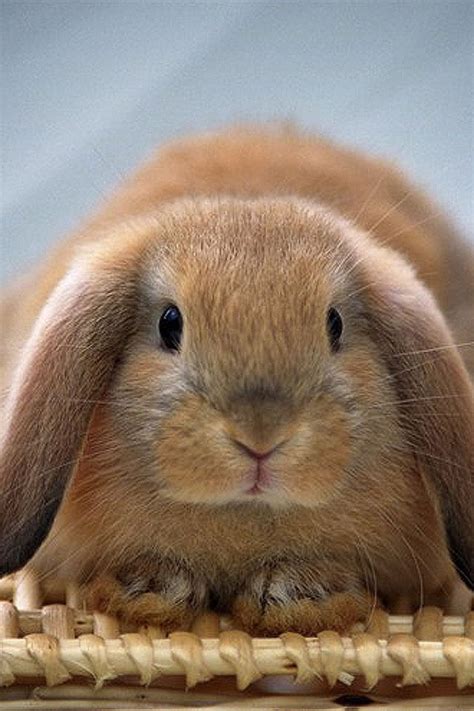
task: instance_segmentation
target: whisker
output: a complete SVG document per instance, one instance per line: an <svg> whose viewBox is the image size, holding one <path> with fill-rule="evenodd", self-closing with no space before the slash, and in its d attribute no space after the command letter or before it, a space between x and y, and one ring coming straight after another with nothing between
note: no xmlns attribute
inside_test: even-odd
<svg viewBox="0 0 474 711"><path fill-rule="evenodd" d="M373 594L373 602L367 618L366 625L369 627L376 609L378 606L378 591L376 571L367 548L356 531L354 529L354 534L356 538L356 547L358 551L360 550L367 561L373 585L370 585L370 580L367 579L365 566L363 566L364 570L364 575L367 591Z"/></svg>
<svg viewBox="0 0 474 711"><path fill-rule="evenodd" d="M414 192L414 190L408 190L402 198L388 209L381 218L376 221L376 223L371 226L367 231L368 234L373 234L374 230L383 223L383 221L405 202Z"/></svg>
<svg viewBox="0 0 474 711"><path fill-rule="evenodd" d="M412 223L408 225L404 228L393 234L388 238L380 243L378 243L383 245L392 243L391 241L403 234L420 226L428 222L436 219L442 216L443 212L440 210L416 222Z"/></svg>
<svg viewBox="0 0 474 711"><path fill-rule="evenodd" d="M380 188L383 182L386 180L387 176L386 174L382 174L376 182L372 189L370 191L366 199L363 203L356 216L351 219L356 224L369 204Z"/></svg>
<svg viewBox="0 0 474 711"><path fill-rule="evenodd" d="M356 295L361 293L370 288L377 285L379 283L377 282L370 282L355 290L348 294L340 303L344 303L348 301L348 300Z"/></svg>
<svg viewBox="0 0 474 711"><path fill-rule="evenodd" d="M392 448L397 451L404 453L408 453L417 454L423 457L444 463L456 468L470 473L470 469L466 466L463 465L458 462L442 457L437 456L432 454L431 452L427 452L416 448L416 443L414 443L414 446L410 448L404 448L398 445L392 445Z"/></svg>
<svg viewBox="0 0 474 711"><path fill-rule="evenodd" d="M399 527L394 522L387 512L385 512L374 500L374 505L380 515L398 534L401 540L407 548L412 559L413 560L418 577L419 582L420 600L420 608L423 607L424 595L424 587L423 578L421 573L420 562L423 564L426 570L430 571L430 569L423 560L419 560L415 551Z"/></svg>
<svg viewBox="0 0 474 711"><path fill-rule="evenodd" d="M410 398L402 399L398 399L391 401L384 401L372 406L365 408L364 412L368 412L383 406L397 405L413 403L430 401L445 400L460 399L465 397L465 395L456 395L444 395L422 396Z"/></svg>
<svg viewBox="0 0 474 711"><path fill-rule="evenodd" d="M386 382L392 380L398 376L404 373L410 372L419 368L436 363L438 361L442 361L444 355L440 355L440 356L426 360L424 360L391 373L383 378L381 382Z"/></svg>
<svg viewBox="0 0 474 711"><path fill-rule="evenodd" d="M447 350L455 348L461 348L474 346L474 341L469 341L465 342L444 345L431 348L402 352L393 354L395 358L396 357L400 357L408 355L422 354L427 353Z"/></svg>

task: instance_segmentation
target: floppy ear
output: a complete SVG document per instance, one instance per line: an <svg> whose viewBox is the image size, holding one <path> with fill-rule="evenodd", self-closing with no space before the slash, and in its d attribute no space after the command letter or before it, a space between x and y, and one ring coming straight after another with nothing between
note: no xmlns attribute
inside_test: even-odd
<svg viewBox="0 0 474 711"><path fill-rule="evenodd" d="M471 381L446 324L433 298L414 276L409 268L394 257L394 263L370 277L376 282L369 294L373 334L387 363L396 390L401 423L405 429L407 446L412 450L420 470L428 483L436 491L444 521L450 554L460 576L470 588L474 590L474 394Z"/></svg>
<svg viewBox="0 0 474 711"><path fill-rule="evenodd" d="M26 563L47 535L75 467L94 407L94 402L103 394L125 343L133 328L136 316L136 270L133 257L102 250L95 257L80 261L58 285L40 315L21 357L7 403L2 440L0 444L0 575L12 572Z"/></svg>

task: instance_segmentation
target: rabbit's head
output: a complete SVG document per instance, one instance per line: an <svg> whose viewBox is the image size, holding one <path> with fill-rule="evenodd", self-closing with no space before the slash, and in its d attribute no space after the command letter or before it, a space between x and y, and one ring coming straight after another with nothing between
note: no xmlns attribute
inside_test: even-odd
<svg viewBox="0 0 474 711"><path fill-rule="evenodd" d="M123 475L148 481L151 495L206 506L315 507L338 501L339 492L352 486L363 487L367 477L385 477L393 460L407 462L438 496L453 559L467 583L474 575L473 429L474 423L472 386L436 304L403 260L324 208L302 201L283 199L180 201L156 213L110 229L113 234L84 250L46 304L22 356L8 404L7 425L2 446L3 487L0 496L0 567L4 573L23 564L41 543L49 529L78 459L97 403L102 402L106 425L120 442Z"/></svg>

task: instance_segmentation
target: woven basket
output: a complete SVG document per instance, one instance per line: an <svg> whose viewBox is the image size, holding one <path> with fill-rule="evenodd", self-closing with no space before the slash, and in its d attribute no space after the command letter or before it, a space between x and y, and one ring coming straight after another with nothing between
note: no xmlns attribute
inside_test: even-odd
<svg viewBox="0 0 474 711"><path fill-rule="evenodd" d="M41 585L34 573L22 573L0 579L0 708L159 708L199 706L269 708L333 708L367 703L367 699L414 708L474 708L474 611L465 617L444 617L438 608L424 608L415 616L389 616L381 611L374 611L366 631L358 630L346 638L327 630L310 639L289 631L277 638L253 639L244 632L229 628L228 621L210 612L196 620L191 630L175 632L167 637L157 628L123 629L116 618L84 610L77 587L58 582Z"/></svg>

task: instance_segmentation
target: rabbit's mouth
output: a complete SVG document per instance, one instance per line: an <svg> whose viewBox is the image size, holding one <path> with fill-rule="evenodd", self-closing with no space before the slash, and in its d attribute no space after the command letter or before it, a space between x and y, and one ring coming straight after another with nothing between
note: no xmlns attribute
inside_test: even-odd
<svg viewBox="0 0 474 711"><path fill-rule="evenodd" d="M244 494L251 496L257 496L263 494L270 489L271 489L274 483L274 476L266 463L262 461L257 461L255 465L249 473L250 485L245 489Z"/></svg>

